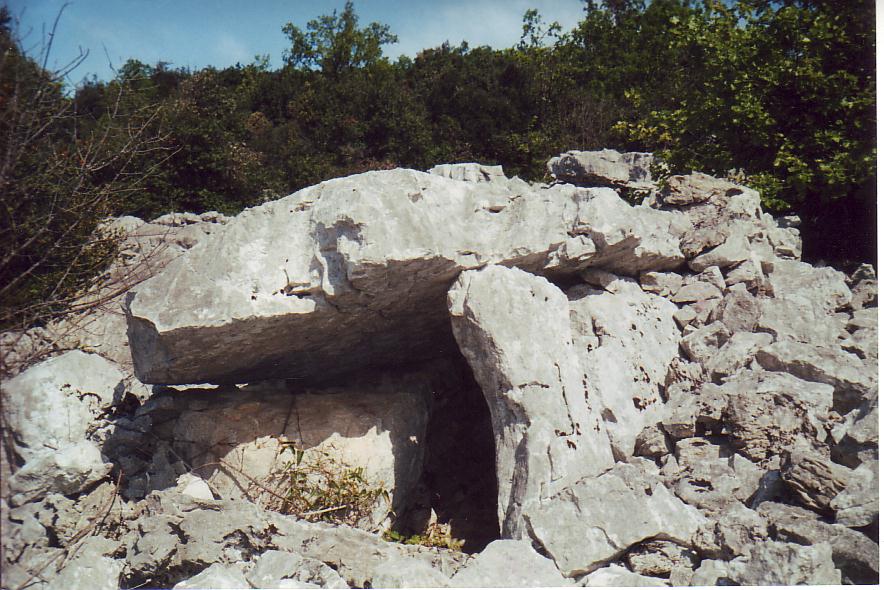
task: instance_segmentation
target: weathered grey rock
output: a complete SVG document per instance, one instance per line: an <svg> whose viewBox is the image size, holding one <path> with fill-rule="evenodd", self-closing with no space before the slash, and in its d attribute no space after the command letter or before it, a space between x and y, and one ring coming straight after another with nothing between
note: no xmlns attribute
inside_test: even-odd
<svg viewBox="0 0 884 590"><path fill-rule="evenodd" d="M553 561L536 553L528 541L500 540L491 543L473 560L467 563L450 581L450 587L547 587L570 586L571 582L562 577Z"/></svg>
<svg viewBox="0 0 884 590"><path fill-rule="evenodd" d="M824 542L809 546L768 541L751 545L747 555L738 557L727 565L728 577L739 585L800 585L841 584L841 577L832 560L832 547Z"/></svg>
<svg viewBox="0 0 884 590"><path fill-rule="evenodd" d="M271 589L284 587L282 583L291 581L312 584L322 588L350 588L335 570L318 560L293 553L273 550L269 550L261 554L255 562L254 567L248 574L246 578L253 588Z"/></svg>
<svg viewBox="0 0 884 590"><path fill-rule="evenodd" d="M726 291L727 286L723 275L720 268L717 266L709 266L698 273L695 277L696 280L706 282L718 288L722 292Z"/></svg>
<svg viewBox="0 0 884 590"><path fill-rule="evenodd" d="M507 180L501 165L494 166L475 163L459 163L457 164L443 164L435 166L426 172L455 180L470 182L499 182Z"/></svg>
<svg viewBox="0 0 884 590"><path fill-rule="evenodd" d="M861 329L872 329L877 330L878 326L878 307L853 311L851 317L848 321L846 327L848 330L853 331Z"/></svg>
<svg viewBox="0 0 884 590"><path fill-rule="evenodd" d="M819 417L826 415L831 405L831 390L819 388L786 374L759 372L746 372L729 382L724 389L733 393L729 395L724 420L729 426L731 440L735 448L756 463L792 450L796 444L802 444L823 453L827 451L826 434Z"/></svg>
<svg viewBox="0 0 884 590"><path fill-rule="evenodd" d="M724 561L708 559L701 562L700 567L695 570L690 582L690 586L709 586L732 585L735 583L729 577L728 563Z"/></svg>
<svg viewBox="0 0 884 590"><path fill-rule="evenodd" d="M624 567L617 564L598 569L587 575L579 579L577 585L585 587L619 587L623 586L638 587L667 586L666 582L659 578L646 576L635 573Z"/></svg>
<svg viewBox="0 0 884 590"><path fill-rule="evenodd" d="M711 199L731 195L730 193L740 192L739 187L728 181L715 178L706 174L696 172L689 175L675 175L668 178L665 183L661 193L663 203L674 206L685 206L705 202Z"/></svg>
<svg viewBox="0 0 884 590"><path fill-rule="evenodd" d="M852 296L850 307L855 310L859 310L865 307L872 306L877 307L877 279L875 270L873 266L869 264L861 264L851 276L848 282L851 288Z"/></svg>
<svg viewBox="0 0 884 590"><path fill-rule="evenodd" d="M177 482L176 491L184 495L189 496L195 499L210 500L215 499L210 487L206 481L201 478L190 473L186 473L178 477Z"/></svg>
<svg viewBox="0 0 884 590"><path fill-rule="evenodd" d="M532 537L554 559L559 570L568 577L575 577L595 570L609 562L627 548L645 539L656 538L688 544L695 531L706 521L696 509L685 504L665 488L663 484L650 478L637 467L631 464L619 463L613 469L598 477L584 479L550 499L528 518Z"/></svg>
<svg viewBox="0 0 884 590"><path fill-rule="evenodd" d="M385 561L376 568L372 577L372 588L440 588L449 586L449 579L425 561L403 556L396 556Z"/></svg>
<svg viewBox="0 0 884 590"><path fill-rule="evenodd" d="M658 425L646 426L636 439L634 455L656 459L660 458L672 452L666 437L665 432L662 426Z"/></svg>
<svg viewBox="0 0 884 590"><path fill-rule="evenodd" d="M488 404L495 436L498 491L498 511L502 537L519 539L526 535L526 519L548 498L587 475L597 475L613 464L610 442L599 414L603 405L584 381L570 332L570 308L564 293L546 280L517 269L491 266L482 270L463 273L448 292L454 333L461 350L471 366ZM513 323L513 317L523 318Z"/></svg>
<svg viewBox="0 0 884 590"><path fill-rule="evenodd" d="M664 467L663 472L669 486L680 499L711 514L725 510L734 502L744 502L750 498L758 488L763 472L747 459L723 446L715 445L703 438L696 437L681 440L676 443L675 458L677 462L670 459Z"/></svg>
<svg viewBox="0 0 884 590"><path fill-rule="evenodd" d="M714 521L711 530L707 529L712 538L709 542L703 544L704 554L716 558L730 560L737 556L747 554L751 545L766 540L768 536L768 522L757 512L740 503L733 503ZM695 538L694 545L698 544L699 539Z"/></svg>
<svg viewBox="0 0 884 590"><path fill-rule="evenodd" d="M637 436L647 424L652 424L662 408L661 393L670 364L678 355L679 334L672 317L677 308L663 297L644 292L635 282L619 280L608 283L607 292L582 294L576 289L569 290L571 327L575 349L593 398L601 400L601 413L616 458L620 461L632 456Z"/></svg>
<svg viewBox="0 0 884 590"><path fill-rule="evenodd" d="M72 560L65 565L45 588L49 590L117 590L120 586L120 577L124 567L124 560L114 559L106 556L94 555L83 555Z"/></svg>
<svg viewBox="0 0 884 590"><path fill-rule="evenodd" d="M690 389L686 387L670 386L667 391L669 398L665 405L665 410L660 423L664 431L676 440L693 437L696 433L696 425L699 408L698 396Z"/></svg>
<svg viewBox="0 0 884 590"><path fill-rule="evenodd" d="M848 286L844 274L829 267L815 267L803 262L791 260L779 260L774 263L769 279L775 297L780 299L793 300L799 298L804 298L827 312L833 312L849 305L852 295Z"/></svg>
<svg viewBox="0 0 884 590"><path fill-rule="evenodd" d="M828 505L835 511L835 522L851 527L864 527L877 522L879 513L879 502L878 493L879 489L878 468L878 460L866 462L852 471L844 489L839 492Z"/></svg>
<svg viewBox="0 0 884 590"><path fill-rule="evenodd" d="M631 547L625 554L624 559L630 569L634 572L641 575L668 578L673 570L679 568L685 568L691 570L699 561L696 554L689 548L671 541L661 540L650 540Z"/></svg>
<svg viewBox="0 0 884 590"><path fill-rule="evenodd" d="M114 364L97 355L76 351L70 351L60 356L44 361L2 384L6 425L14 434L14 448L26 461L41 456L45 450L56 450L85 441L94 429L94 420L112 406L116 394L121 394L124 375Z"/></svg>
<svg viewBox="0 0 884 590"><path fill-rule="evenodd" d="M639 278L639 282L643 290L660 295L660 296L667 297L677 292L683 284L683 278L679 273L650 271L640 274Z"/></svg>
<svg viewBox="0 0 884 590"><path fill-rule="evenodd" d="M760 350L756 355L757 362L767 370L787 372L807 381L829 384L834 387L834 405L840 412L845 413L871 397L877 390L877 376L870 366L854 355L833 347L825 347L789 341L781 341L772 344Z"/></svg>
<svg viewBox="0 0 884 590"><path fill-rule="evenodd" d="M680 346L690 360L703 364L709 361L718 351L721 346L727 341L730 336L730 332L724 324L718 320L689 334L680 340Z"/></svg>
<svg viewBox="0 0 884 590"><path fill-rule="evenodd" d="M841 348L856 355L862 359L877 361L878 357L878 345L879 337L877 329L860 329L855 331L847 338L842 340L840 344Z"/></svg>
<svg viewBox="0 0 884 590"><path fill-rule="evenodd" d="M651 174L651 167L654 161L653 154L636 152L620 153L614 150L607 149L596 151L581 151L573 150L551 159L547 162L547 169L557 180L585 186L605 186L622 187L643 190L651 190L655 187Z"/></svg>
<svg viewBox="0 0 884 590"><path fill-rule="evenodd" d="M764 284L766 280L761 260L759 256L753 252L747 260L737 265L728 271L724 280L728 286L736 285L741 283L745 284L748 289L756 290Z"/></svg>
<svg viewBox="0 0 884 590"><path fill-rule="evenodd" d="M877 395L871 402L863 404L860 408L854 409L844 417L844 422L831 429L832 437L836 444L832 449L832 458L836 461L853 469L864 462L878 459L879 440L878 435L879 416L877 399Z"/></svg>
<svg viewBox="0 0 884 590"><path fill-rule="evenodd" d="M281 550L297 553L323 562L337 571L351 587L380 586L372 581L381 566L391 560L404 558L413 562L411 571L425 570L424 565L431 567L447 579L452 577L464 564L467 558L465 554L446 550L404 545L382 541L379 536L344 526L334 526L323 523L312 524L288 519L273 518L278 531L271 539L274 546Z"/></svg>
<svg viewBox="0 0 884 590"><path fill-rule="evenodd" d="M759 513L768 520L776 540L804 545L813 545L819 542L828 542L832 547L832 556L835 566L843 573L844 583L863 584L877 584L879 580L879 547L876 543L861 533L837 524L829 524L823 521L813 512L794 506L771 502L764 502L758 508Z"/></svg>
<svg viewBox="0 0 884 590"><path fill-rule="evenodd" d="M564 273L595 265L622 274L674 269L684 260L677 241L687 225L678 214L629 205L610 189L578 189L570 185L514 193L498 184L462 182L409 170L377 171L330 181L245 211L171 263L157 276L139 285L127 298L128 327L136 373L144 383L236 383L276 377L316 379L358 370L367 366L395 364L438 355L447 320L444 305L446 290L459 272L491 263L514 265L536 272Z"/></svg>
<svg viewBox="0 0 884 590"><path fill-rule="evenodd" d="M704 365L710 377L716 380L731 376L750 364L758 350L772 343L773 339L771 335L762 333L736 332L728 340Z"/></svg>
<svg viewBox="0 0 884 590"><path fill-rule="evenodd" d="M31 456L24 466L14 473L9 482L12 505L18 505L38 499L50 493L56 492L68 495L78 493L104 478L110 471L112 464L105 463L97 446L88 440L68 445L57 451L43 450Z"/></svg>
<svg viewBox="0 0 884 590"><path fill-rule="evenodd" d="M689 303L714 299L719 299L723 296L720 289L714 285L704 281L697 280L684 284L670 299L676 303Z"/></svg>
<svg viewBox="0 0 884 590"><path fill-rule="evenodd" d="M173 588L174 590L197 589L211 588L214 589L241 589L250 587L249 583L244 576L240 566L230 564L214 563L196 575L178 583ZM256 586L263 588L272 588L275 586Z"/></svg>
<svg viewBox="0 0 884 590"><path fill-rule="evenodd" d="M788 340L819 345L835 344L839 335L844 328L844 322L838 317L824 313L819 307L809 303L806 299L758 298L759 316L757 322L757 330L772 334L776 339L781 341Z"/></svg>
<svg viewBox="0 0 884 590"><path fill-rule="evenodd" d="M738 332L742 331L753 332L757 326L761 311L759 300L748 292L744 284L738 284L729 288L724 298L712 312L709 317L713 321L720 321L732 332Z"/></svg>
<svg viewBox="0 0 884 590"><path fill-rule="evenodd" d="M750 258L752 251L746 235L735 233L730 236L721 244L715 247L711 250L692 259L687 265L696 272L700 272L707 268L714 266L724 269L728 269L734 267Z"/></svg>
<svg viewBox="0 0 884 590"><path fill-rule="evenodd" d="M802 445L796 445L791 452L784 456L781 468L782 479L804 505L822 512L832 514L835 510L831 505L832 500L846 487L851 478L851 471L846 467L834 463L818 453Z"/></svg>

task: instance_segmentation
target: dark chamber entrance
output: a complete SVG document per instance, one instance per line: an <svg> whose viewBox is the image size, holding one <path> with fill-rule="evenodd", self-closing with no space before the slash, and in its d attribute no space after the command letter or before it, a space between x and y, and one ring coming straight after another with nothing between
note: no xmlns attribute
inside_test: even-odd
<svg viewBox="0 0 884 590"><path fill-rule="evenodd" d="M452 537L464 541L463 551L479 552L490 542L500 537L497 517L497 491L494 438L488 408L481 390L466 360L457 352L448 358L427 363L433 386L433 398L427 430L424 467L416 504L412 512L400 525L405 528L402 532L419 532L429 517L431 507L436 514L439 523L450 525Z"/></svg>

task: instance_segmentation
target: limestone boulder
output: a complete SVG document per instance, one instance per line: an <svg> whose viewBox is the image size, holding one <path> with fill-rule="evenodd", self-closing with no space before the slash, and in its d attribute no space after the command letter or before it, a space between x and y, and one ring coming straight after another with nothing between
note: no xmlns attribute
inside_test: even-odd
<svg viewBox="0 0 884 590"><path fill-rule="evenodd" d="M484 269L462 273L449 292L449 305L453 330L461 351L469 363L488 403L495 438L498 491L498 514L503 538L522 539L527 535L527 520L546 500L585 476L597 475L613 464L611 444L600 415L603 404L586 382L571 336L569 303L564 293L547 280L518 269L490 266Z"/></svg>
<svg viewBox="0 0 884 590"><path fill-rule="evenodd" d="M568 291L572 334L577 355L593 397L602 401L602 416L616 458L624 460L632 455L638 434L648 425L654 423L661 412L663 403L660 393L664 386L670 363L678 356L679 333L673 317L677 307L664 298L644 291L634 281L619 280L610 282L604 292L593 292L576 288Z"/></svg>
<svg viewBox="0 0 884 590"><path fill-rule="evenodd" d="M293 587L292 582L297 583L300 588L308 584L312 584L319 588L350 588L337 572L319 560L287 552L272 550L267 550L256 559L253 567L246 578L253 588L271 589Z"/></svg>
<svg viewBox="0 0 884 590"><path fill-rule="evenodd" d="M865 462L851 472L844 488L831 501L829 505L835 512L835 522L851 527L863 527L877 523L879 516L879 481L878 460Z"/></svg>
<svg viewBox="0 0 884 590"><path fill-rule="evenodd" d="M579 189L569 185L514 191L495 183L471 183L409 170L377 171L330 181L245 211L166 266L161 274L138 285L127 297L128 330L137 376L146 383L239 383L275 377L317 379L379 365L399 364L438 355L450 342L438 335L446 333L445 293L460 271L497 263L550 274L573 272L592 265L628 274L676 268L683 260L677 240L685 225L675 213L628 205L611 189Z"/></svg>
<svg viewBox="0 0 884 590"><path fill-rule="evenodd" d="M668 485L681 500L710 514L723 512L735 503L747 501L758 489L764 472L750 461L726 446L717 445L704 438L695 437L679 440L675 446L675 456L669 458L662 471Z"/></svg>
<svg viewBox="0 0 884 590"><path fill-rule="evenodd" d="M621 153L614 150L606 149L597 151L581 151L573 150L550 159L547 163L547 168L551 175L560 181L587 186L606 186L645 190L655 189L651 171L654 160L653 154L636 152Z"/></svg>
<svg viewBox="0 0 884 590"><path fill-rule="evenodd" d="M828 524L814 513L799 507L766 501L758 507L758 511L770 524L775 540L803 545L813 545L819 542L828 542L832 547L832 556L835 566L841 571L844 583L861 584L877 584L879 580L879 546L868 537L859 532L838 524Z"/></svg>
<svg viewBox="0 0 884 590"><path fill-rule="evenodd" d="M705 523L705 519L697 509L687 505L666 489L663 484L650 477L637 466L619 462L614 468L600 476L587 478L554 496L529 517L531 536L555 561L560 571L568 577L574 577L591 572L607 564L629 547L643 540L654 538L670 540L687 545L697 529Z"/></svg>
<svg viewBox="0 0 884 590"><path fill-rule="evenodd" d="M443 164L435 166L427 171L428 173L456 180L471 182L505 182L507 179L501 166L484 165L476 163L461 163L457 164Z"/></svg>
<svg viewBox="0 0 884 590"><path fill-rule="evenodd" d="M774 541L769 541L752 545L747 555L739 557L729 563L727 569L729 579L739 585L825 585L841 583L841 575L835 567L832 558L832 547L828 543L822 542L809 546L805 546Z"/></svg>
<svg viewBox="0 0 884 590"><path fill-rule="evenodd" d="M184 590L209 588L218 589L241 589L250 587L249 583L244 576L241 567L233 564L214 563L196 575L189 578L178 583L173 586L173 590ZM273 586L263 586L262 587L270 588Z"/></svg>
<svg viewBox="0 0 884 590"><path fill-rule="evenodd" d="M404 556L395 556L381 563L374 571L372 578L372 587L377 588L440 588L449 586L450 581L442 572L435 568L427 561Z"/></svg>
<svg viewBox="0 0 884 590"><path fill-rule="evenodd" d="M124 375L116 365L97 355L75 350L39 363L13 378L3 382L1 386L5 424L13 434L15 451L27 461L42 455L46 451L58 451L68 446L83 442L97 430L99 418L122 396Z"/></svg>
<svg viewBox="0 0 884 590"><path fill-rule="evenodd" d="M851 469L833 462L823 455L801 444L784 456L781 468L782 477L786 484L800 502L808 507L829 515L835 512L832 502L848 485L852 478Z"/></svg>
<svg viewBox="0 0 884 590"><path fill-rule="evenodd" d="M14 473L8 482L12 505L20 505L43 497L51 493L71 495L79 493L107 476L111 469L111 464L105 462L96 444L85 440L75 444L70 444L57 451L45 450L32 454L30 459L18 470Z"/></svg>
<svg viewBox="0 0 884 590"><path fill-rule="evenodd" d="M734 448L753 461L758 463L792 450L796 444L802 444L815 449L822 454L828 453L827 433L823 425L832 406L832 387L824 384L810 383L785 373L774 373L762 371L745 371L728 380L722 388L728 394L728 405L722 419L727 425Z"/></svg>
<svg viewBox="0 0 884 590"><path fill-rule="evenodd" d="M529 541L499 540L491 543L471 561L466 564L450 581L450 587L466 587L470 588L489 587L557 587L573 585L571 581L564 578L553 561L540 555L534 551Z"/></svg>
<svg viewBox="0 0 884 590"><path fill-rule="evenodd" d="M756 355L756 359L761 366L770 371L786 372L807 381L827 384L834 387L834 407L842 413L846 413L877 394L877 367L860 359L854 355L835 347L828 347L790 341L778 341L761 349Z"/></svg>
<svg viewBox="0 0 884 590"><path fill-rule="evenodd" d="M633 572L625 567L616 564L601 568L596 570L578 580L578 585L585 587L619 587L623 586L634 587L646 587L667 586L665 580L659 578L641 575Z"/></svg>

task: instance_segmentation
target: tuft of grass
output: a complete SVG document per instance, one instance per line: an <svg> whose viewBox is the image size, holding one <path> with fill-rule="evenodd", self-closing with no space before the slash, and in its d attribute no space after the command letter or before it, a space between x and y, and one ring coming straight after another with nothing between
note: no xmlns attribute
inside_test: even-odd
<svg viewBox="0 0 884 590"><path fill-rule="evenodd" d="M389 529L382 534L385 541L396 542L408 545L418 545L426 547L430 547L447 549L455 551L462 551L465 541L452 537L450 524L445 524L432 521L428 525L425 531L417 534L408 535Z"/></svg>
<svg viewBox="0 0 884 590"><path fill-rule="evenodd" d="M309 521L320 521L357 526L369 523L379 499L383 498L390 509L390 496L383 484L375 485L367 479L365 469L349 465L325 451L317 449L305 450L292 441L283 441L283 452L292 455L274 477L274 485L278 491L269 507L285 514L292 514Z"/></svg>

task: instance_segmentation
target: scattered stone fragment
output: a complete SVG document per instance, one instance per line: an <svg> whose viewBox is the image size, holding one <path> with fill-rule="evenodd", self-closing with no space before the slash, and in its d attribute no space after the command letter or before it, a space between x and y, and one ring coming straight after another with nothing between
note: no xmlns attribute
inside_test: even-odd
<svg viewBox="0 0 884 590"><path fill-rule="evenodd" d="M689 303L721 298L722 294L721 290L716 286L707 282L698 280L684 284L670 299L676 303Z"/></svg>
<svg viewBox="0 0 884 590"><path fill-rule="evenodd" d="M773 541L768 541L751 545L746 555L736 558L727 565L728 577L739 585L821 585L841 583L841 575L835 568L832 558L832 548L828 543L822 542L809 546L804 546Z"/></svg>
<svg viewBox="0 0 884 590"><path fill-rule="evenodd" d="M793 450L784 456L781 471L783 479L787 485L804 505L824 513L832 514L835 510L831 505L832 500L846 487L851 478L851 472L849 468L834 463L813 450L798 444Z"/></svg>
<svg viewBox="0 0 884 590"><path fill-rule="evenodd" d="M705 438L696 437L681 440L676 443L675 456L676 461L669 461L664 467L663 471L668 483L680 499L709 513L721 512L735 502L744 502L750 498L758 488L763 471L746 458L723 446L713 444Z"/></svg>
<svg viewBox="0 0 884 590"><path fill-rule="evenodd" d="M642 289L665 297L669 297L678 291L683 283L683 279L681 275L677 273L649 271L639 275L639 281Z"/></svg>
<svg viewBox="0 0 884 590"><path fill-rule="evenodd" d="M784 371L807 381L829 384L834 387L834 397L835 408L842 413L846 413L870 397L877 388L875 373L856 356L839 349L795 342L779 341L763 348L755 356L760 365L769 371Z"/></svg>
<svg viewBox="0 0 884 590"><path fill-rule="evenodd" d="M730 336L730 332L722 322L716 321L697 330L681 339L680 346L690 360L700 363L705 363L713 357Z"/></svg>
<svg viewBox="0 0 884 590"><path fill-rule="evenodd" d="M607 149L596 151L581 151L573 150L551 159L547 162L547 169L557 180L585 186L604 186L621 187L642 190L651 190L655 188L650 170L654 160L653 154L649 153L631 152L621 153L614 150Z"/></svg>
<svg viewBox="0 0 884 590"><path fill-rule="evenodd" d="M862 527L877 523L879 513L878 490L879 492L878 463L876 460L862 464L851 472L844 488L831 501L828 506L835 511L835 522L850 527Z"/></svg>
<svg viewBox="0 0 884 590"><path fill-rule="evenodd" d="M745 235L735 233L728 237L725 242L717 246L711 250L691 260L687 265L696 272L699 272L710 267L716 267L727 269L735 266L747 260L751 255L751 250L750 245Z"/></svg>
<svg viewBox="0 0 884 590"><path fill-rule="evenodd" d="M713 380L717 380L734 375L741 369L748 366L752 361L759 350L773 341L773 337L768 334L744 332L736 332L728 340L705 364L706 369Z"/></svg>
<svg viewBox="0 0 884 590"><path fill-rule="evenodd" d="M396 556L383 562L375 569L371 582L373 588L436 588L447 587L450 582L440 571L434 568L426 561L403 556Z"/></svg>
<svg viewBox="0 0 884 590"><path fill-rule="evenodd" d="M335 570L318 560L293 553L273 550L269 550L261 554L255 562L254 567L245 578L255 588L279 588L281 583L290 580L296 582L314 584L318 587L325 588L350 588Z"/></svg>
<svg viewBox="0 0 884 590"><path fill-rule="evenodd" d="M691 569L700 562L696 554L690 549L682 545L666 540L652 540L640 543L630 548L626 553L624 558L630 570L641 575L654 577L669 578L672 571L677 568Z"/></svg>
<svg viewBox="0 0 884 590"><path fill-rule="evenodd" d="M450 580L450 587L555 587L572 585L570 581L562 577L554 562L536 553L528 541L500 540L491 543Z"/></svg>
<svg viewBox="0 0 884 590"><path fill-rule="evenodd" d="M712 311L710 319L714 321L720 321L732 332L753 332L757 326L761 313L761 307L758 299L749 293L744 284L738 284L729 288L723 299Z"/></svg>
<svg viewBox="0 0 884 590"><path fill-rule="evenodd" d="M879 580L879 547L876 543L863 534L841 525L825 523L817 514L799 507L766 501L758 507L758 511L770 524L775 540L806 545L813 545L819 542L828 542L832 547L832 556L835 566L843 573L844 583L861 584L877 584Z"/></svg>
<svg viewBox="0 0 884 590"><path fill-rule="evenodd" d="M219 562L211 565L196 575L175 585L173 590L198 589L203 589L207 588L218 589L241 589L250 587L249 583L244 576L240 566L231 564L224 564ZM263 588L272 588L276 586L256 586Z"/></svg>
<svg viewBox="0 0 884 590"><path fill-rule="evenodd" d="M114 364L97 355L75 350L39 363L12 379L3 381L2 388L6 425L14 435L14 449L27 461L46 450L57 451L67 446L85 441L94 430L94 420L111 407L115 400L115 394L122 394L122 382L125 376Z"/></svg>
<svg viewBox="0 0 884 590"><path fill-rule="evenodd" d="M598 569L578 580L576 585L586 587L641 587L664 586L668 585L663 579L641 575L633 572L626 568L620 565L613 564L613 565Z"/></svg>
<svg viewBox="0 0 884 590"><path fill-rule="evenodd" d="M606 564L629 547L643 540L661 536L687 545L695 532L706 520L695 508L686 505L658 482L651 479L637 467L630 464L618 463L613 469L598 477L584 479L549 500L528 518L532 536L555 561L560 571L568 577L576 577Z"/></svg>

